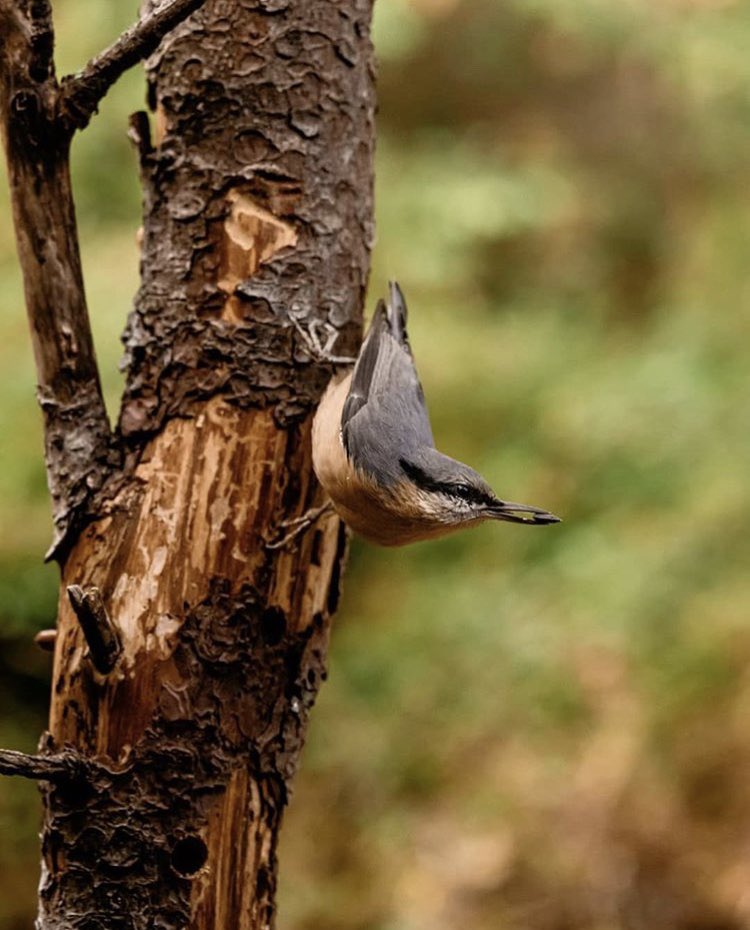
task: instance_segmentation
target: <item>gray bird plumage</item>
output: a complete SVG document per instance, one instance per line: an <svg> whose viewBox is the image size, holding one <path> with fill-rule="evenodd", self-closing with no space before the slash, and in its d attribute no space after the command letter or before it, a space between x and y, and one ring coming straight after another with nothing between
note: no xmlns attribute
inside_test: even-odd
<svg viewBox="0 0 750 930"><path fill-rule="evenodd" d="M379 301L353 372L351 387L342 412L341 430L345 449L352 462L388 486L404 478L399 462L400 457L417 453L419 449L435 447L422 387L419 380L408 340L406 304L398 284L390 283L390 300L388 305Z"/></svg>
<svg viewBox="0 0 750 930"><path fill-rule="evenodd" d="M341 414L341 437L347 457L355 468L371 478L375 485L384 488L397 488L407 482L416 487L424 499L434 502L436 519L457 524L490 518L542 525L559 521L557 517L539 508L499 500L485 480L470 467L439 452L435 446L427 408L408 339L406 302L398 283L392 282L389 303L379 302L353 372L350 389Z"/></svg>
<svg viewBox="0 0 750 930"><path fill-rule="evenodd" d="M485 480L474 469L439 452L435 447L427 409L408 339L406 303L399 286L391 283L388 304L379 302L353 371L341 373L332 378L315 415L312 433L313 464L317 476L338 513L354 531L374 542L388 546L402 545L420 540L434 538L491 518L540 525L558 522L558 518L539 508L499 500Z"/></svg>

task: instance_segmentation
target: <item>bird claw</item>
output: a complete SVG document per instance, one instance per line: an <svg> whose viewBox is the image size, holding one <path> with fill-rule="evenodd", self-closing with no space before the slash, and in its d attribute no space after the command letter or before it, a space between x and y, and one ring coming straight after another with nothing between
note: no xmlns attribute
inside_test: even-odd
<svg viewBox="0 0 750 930"><path fill-rule="evenodd" d="M294 316L290 315L290 320L311 354L316 360L339 365L353 365L357 358L332 354L333 347L340 334L338 330L330 322L312 319L305 328Z"/></svg>
<svg viewBox="0 0 750 930"><path fill-rule="evenodd" d="M327 512L333 512L333 502L329 501L318 507L309 509L299 517L281 521L279 525L280 528L292 528L288 533L266 544L266 548L272 550L282 549L312 526Z"/></svg>

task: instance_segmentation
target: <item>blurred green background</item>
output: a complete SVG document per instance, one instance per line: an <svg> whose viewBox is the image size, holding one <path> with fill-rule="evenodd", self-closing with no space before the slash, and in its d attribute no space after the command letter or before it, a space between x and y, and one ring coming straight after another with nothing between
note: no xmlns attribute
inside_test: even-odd
<svg viewBox="0 0 750 930"><path fill-rule="evenodd" d="M548 531L493 524L440 542L389 552L355 542L332 647L330 679L319 700L281 847L281 930L733 930L750 926L750 493L750 3L730 0L377 0L376 38L379 55L378 232L370 305L392 275L402 281L411 305L411 335L441 448L481 469L501 495L548 507L566 520ZM50 660L31 646L32 634L54 621L57 573L40 562L51 532L30 353L4 184L0 209L0 746L32 750L45 721ZM136 231L140 210L135 161L125 135L127 115L142 105L142 76L133 72L115 88L74 150L75 181L89 299L108 398L116 410L120 333L137 284ZM38 801L34 785L0 780L0 930L28 928L36 906ZM56 0L60 72L74 69L117 34L133 15L134 0Z"/></svg>

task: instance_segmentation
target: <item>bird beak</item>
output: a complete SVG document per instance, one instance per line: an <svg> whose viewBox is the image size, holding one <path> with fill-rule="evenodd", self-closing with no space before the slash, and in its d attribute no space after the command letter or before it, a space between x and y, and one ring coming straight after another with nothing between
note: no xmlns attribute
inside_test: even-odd
<svg viewBox="0 0 750 930"><path fill-rule="evenodd" d="M488 518L517 523L524 523L534 525L547 525L561 522L560 518L553 514L533 506L498 500L495 504L487 506L485 513Z"/></svg>

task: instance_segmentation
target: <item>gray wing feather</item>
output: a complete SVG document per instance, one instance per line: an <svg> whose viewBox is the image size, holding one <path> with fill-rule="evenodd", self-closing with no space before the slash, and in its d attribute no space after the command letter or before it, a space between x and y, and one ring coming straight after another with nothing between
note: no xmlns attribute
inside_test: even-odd
<svg viewBox="0 0 750 930"><path fill-rule="evenodd" d="M384 301L379 300L369 328L356 362L352 377L350 389L343 407L341 427L344 432L353 418L366 404L371 388L373 377L377 364L382 337L387 332L389 327L386 307Z"/></svg>
<svg viewBox="0 0 750 930"><path fill-rule="evenodd" d="M353 372L351 388L342 412L342 437L347 454L357 467L373 475L384 483L393 483L402 477L399 460L422 446L435 446L423 393L409 345L406 329L407 311L403 294L396 283L390 284L390 300L387 308L380 300Z"/></svg>

